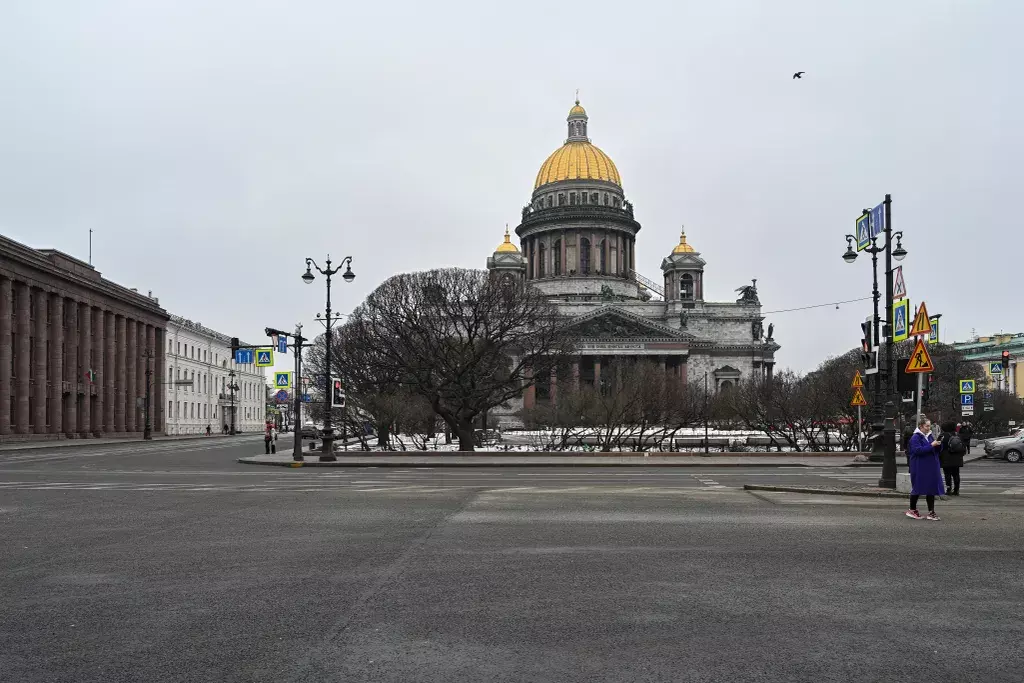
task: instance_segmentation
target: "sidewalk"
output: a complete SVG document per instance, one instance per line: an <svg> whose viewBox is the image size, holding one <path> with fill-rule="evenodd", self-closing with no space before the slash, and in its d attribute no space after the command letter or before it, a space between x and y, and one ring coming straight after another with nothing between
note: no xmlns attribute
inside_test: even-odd
<svg viewBox="0 0 1024 683"><path fill-rule="evenodd" d="M214 434L209 436L203 435L177 435L173 436L155 435L151 441L144 441L140 435L133 435L121 437L68 439L66 438L49 440L17 441L5 443L0 443L0 452L75 447L114 445L137 445L141 443L190 441L225 439L241 439L263 437L260 433L250 432L233 435Z"/></svg>
<svg viewBox="0 0 1024 683"><path fill-rule="evenodd" d="M515 453L500 455L486 453L477 455L461 454L441 455L377 454L362 453L337 454L338 461L320 462L318 453L303 453L303 463L293 461L290 453L262 454L237 459L241 463L255 465L293 467L603 467L790 467L854 467L859 466L880 467L875 463L854 463L851 455L833 456L778 456L774 455L746 456L677 454L669 455L592 455L526 455Z"/></svg>

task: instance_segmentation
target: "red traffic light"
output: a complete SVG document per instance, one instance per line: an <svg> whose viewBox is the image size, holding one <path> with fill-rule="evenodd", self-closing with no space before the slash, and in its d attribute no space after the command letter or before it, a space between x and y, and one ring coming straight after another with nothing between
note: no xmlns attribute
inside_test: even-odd
<svg viewBox="0 0 1024 683"><path fill-rule="evenodd" d="M334 383L334 387L336 390L340 390L342 386L342 384L340 380L335 380Z"/></svg>
<svg viewBox="0 0 1024 683"><path fill-rule="evenodd" d="M1010 352L1008 350L1004 350L1002 353L1002 357L1004 360L1008 360L1010 356Z"/></svg>

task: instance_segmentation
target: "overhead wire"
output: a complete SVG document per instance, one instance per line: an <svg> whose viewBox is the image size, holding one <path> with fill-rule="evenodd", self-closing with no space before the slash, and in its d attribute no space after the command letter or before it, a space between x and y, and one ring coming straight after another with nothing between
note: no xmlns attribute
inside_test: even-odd
<svg viewBox="0 0 1024 683"><path fill-rule="evenodd" d="M856 299L832 302L814 305L770 311L762 311L761 315L775 314L779 313L799 311L831 306L839 306L839 305L852 303L871 300L873 297L863 297Z"/></svg>

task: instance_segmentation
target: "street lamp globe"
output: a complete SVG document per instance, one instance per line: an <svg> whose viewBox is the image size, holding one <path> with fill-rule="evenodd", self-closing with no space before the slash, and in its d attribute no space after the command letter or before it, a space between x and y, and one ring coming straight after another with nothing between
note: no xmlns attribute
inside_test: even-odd
<svg viewBox="0 0 1024 683"><path fill-rule="evenodd" d="M908 252L902 247L901 243L898 242L896 247L892 253L892 258L897 261L902 261L906 257Z"/></svg>
<svg viewBox="0 0 1024 683"><path fill-rule="evenodd" d="M857 258L857 253L853 250L852 245L848 245L847 251L842 256L843 260L848 263L853 263Z"/></svg>
<svg viewBox="0 0 1024 683"><path fill-rule="evenodd" d="M306 284L310 284L314 281L315 277L312 273L310 269L309 265L307 265L307 269L305 273L300 277Z"/></svg>
<svg viewBox="0 0 1024 683"><path fill-rule="evenodd" d="M346 270L342 276L343 280L350 283L355 279L355 276L351 269L349 265L347 265Z"/></svg>

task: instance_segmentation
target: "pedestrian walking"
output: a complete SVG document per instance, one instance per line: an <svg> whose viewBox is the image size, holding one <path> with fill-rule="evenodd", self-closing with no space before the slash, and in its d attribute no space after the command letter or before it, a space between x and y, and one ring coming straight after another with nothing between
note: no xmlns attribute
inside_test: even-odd
<svg viewBox="0 0 1024 683"><path fill-rule="evenodd" d="M905 513L909 518L936 521L940 519L934 509L935 497L944 493L943 481L939 455L942 447L942 441L931 435L931 420L922 414L908 445L908 456L911 462L910 469L911 482L910 507ZM917 503L921 495L925 496L929 514L923 518L917 509Z"/></svg>
<svg viewBox="0 0 1024 683"><path fill-rule="evenodd" d="M970 455L971 451L971 441L974 431L970 423L966 422L962 424L958 433L965 447L966 454Z"/></svg>
<svg viewBox="0 0 1024 683"><path fill-rule="evenodd" d="M271 434L270 449L272 454L276 454L276 445L278 438L278 432L275 426L272 425L270 429Z"/></svg>
<svg viewBox="0 0 1024 683"><path fill-rule="evenodd" d="M952 496L958 496L960 487L960 469L964 464L964 455L967 451L962 437L963 425L957 434L955 423L947 422L942 425L940 460L945 479L945 494Z"/></svg>
<svg viewBox="0 0 1024 683"><path fill-rule="evenodd" d="M271 454L272 430L272 425L268 422L265 426L264 441L265 439L265 454Z"/></svg>

